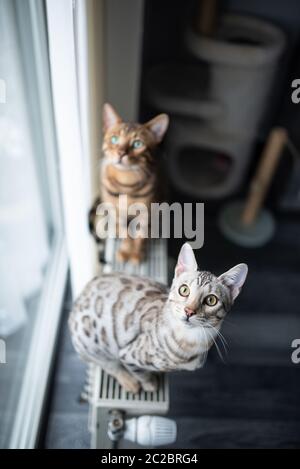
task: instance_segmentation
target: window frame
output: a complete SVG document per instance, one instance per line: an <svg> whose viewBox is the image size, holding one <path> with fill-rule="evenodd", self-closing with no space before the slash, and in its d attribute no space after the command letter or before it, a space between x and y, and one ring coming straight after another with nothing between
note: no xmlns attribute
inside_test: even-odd
<svg viewBox="0 0 300 469"><path fill-rule="evenodd" d="M89 104L84 98L88 93L88 80L79 80L84 74L89 52L87 39L79 25L79 21L86 22L88 13L87 8L82 8L87 2L80 0L46 0L47 22L50 66L55 123L58 144L60 179L62 195L64 223L70 268L70 272L72 291L74 297L78 296L82 289L95 273L96 250L88 228L88 212L91 205L91 186L90 182L91 170L91 160L90 147L86 143L90 137L86 135L83 123L83 116L89 114ZM81 10L77 9L80 2Z"/></svg>
<svg viewBox="0 0 300 469"><path fill-rule="evenodd" d="M17 449L30 449L36 446L50 373L60 321L68 273L68 259L64 232L59 183L56 140L51 94L49 88L49 70L46 29L44 4L33 0L21 1L14 1L19 30L21 46L27 44L21 52L25 54L31 48L31 56L23 57L23 63L28 59L26 66L33 66L35 71L32 85L36 91L29 96L31 111L40 117L42 130L38 145L42 145L44 156L43 161L44 165L43 172L47 174L50 190L50 198L47 208L50 212L51 224L53 228L51 243L51 254L45 275L36 318L34 325L17 406L8 448ZM24 74L26 81L26 68Z"/></svg>

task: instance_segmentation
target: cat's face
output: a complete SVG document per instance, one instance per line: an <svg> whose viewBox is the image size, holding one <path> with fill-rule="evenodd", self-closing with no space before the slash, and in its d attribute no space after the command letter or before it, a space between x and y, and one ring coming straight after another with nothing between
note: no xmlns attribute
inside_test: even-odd
<svg viewBox="0 0 300 469"><path fill-rule="evenodd" d="M235 299L238 295L245 281L247 275L248 269L246 264L240 264L218 277L208 272L199 272L193 251L189 244L185 243L182 248L179 255L174 277L169 296L169 302L171 309L173 315L184 323L189 327L195 327L199 326L218 329L233 304Z"/></svg>
<svg viewBox="0 0 300 469"><path fill-rule="evenodd" d="M169 120L166 114L159 115L150 121L144 124L132 123L124 123L110 104L105 104L103 110L104 137L103 142L103 150L106 162L115 166L119 169L130 170L136 169L141 165L147 165L152 163L153 159L153 155L152 151L154 147L160 143L167 129Z"/></svg>

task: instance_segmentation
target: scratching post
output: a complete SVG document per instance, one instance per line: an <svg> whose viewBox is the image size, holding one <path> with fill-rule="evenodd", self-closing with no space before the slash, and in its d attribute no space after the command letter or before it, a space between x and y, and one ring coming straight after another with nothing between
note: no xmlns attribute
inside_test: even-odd
<svg viewBox="0 0 300 469"><path fill-rule="evenodd" d="M228 205L222 210L219 221L221 230L226 237L240 245L248 247L256 247L264 245L273 236L275 225L272 215L266 210L262 208L268 190L279 161L283 148L287 141L287 133L285 129L281 128L274 128L271 132L266 145L263 151L262 156L255 175L250 186L249 194L245 203L241 202L235 202Z"/></svg>
<svg viewBox="0 0 300 469"><path fill-rule="evenodd" d="M198 9L196 19L196 24L195 24L197 32L202 36L212 36L215 30L216 26L218 0L198 0Z"/></svg>

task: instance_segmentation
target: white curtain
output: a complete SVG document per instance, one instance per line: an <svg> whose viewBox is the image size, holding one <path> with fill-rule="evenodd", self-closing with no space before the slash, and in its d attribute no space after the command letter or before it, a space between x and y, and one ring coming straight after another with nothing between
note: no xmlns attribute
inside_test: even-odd
<svg viewBox="0 0 300 469"><path fill-rule="evenodd" d="M33 141L34 136L30 130L29 120L28 103L17 30L14 9L14 2L10 0L0 0L0 78L5 95L0 102L0 337L8 335L17 330L26 321L25 300L39 291L42 285L44 271L49 253L47 233L46 218L43 213L41 189L38 184L38 176L35 162L37 157L42 159L44 155L35 155Z"/></svg>

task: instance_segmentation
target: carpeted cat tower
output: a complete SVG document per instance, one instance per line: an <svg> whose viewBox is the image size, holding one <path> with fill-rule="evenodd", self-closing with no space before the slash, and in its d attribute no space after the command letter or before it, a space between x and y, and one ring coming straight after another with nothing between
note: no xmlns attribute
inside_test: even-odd
<svg viewBox="0 0 300 469"><path fill-rule="evenodd" d="M206 23L187 28L185 35L185 44L187 51L193 58L193 63L156 66L149 71L146 84L147 98L150 105L171 115L171 125L167 141L167 164L170 177L174 186L184 193L196 198L217 198L227 196L235 192L242 182L251 158L259 127L263 119L280 57L285 45L285 37L279 28L261 19L247 15L227 14L221 17L213 28L206 25L212 23L213 12L206 16ZM208 9L216 2L204 2Z"/></svg>

